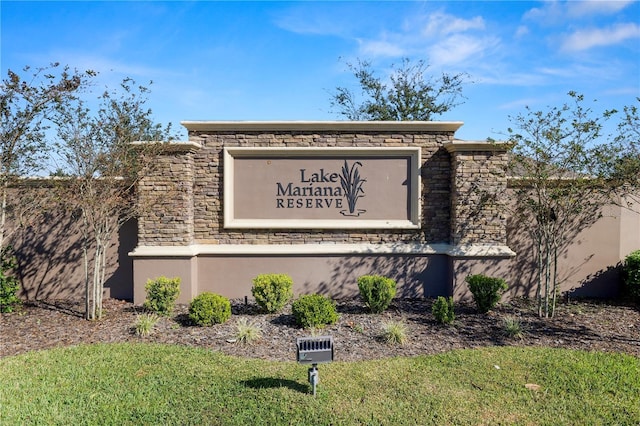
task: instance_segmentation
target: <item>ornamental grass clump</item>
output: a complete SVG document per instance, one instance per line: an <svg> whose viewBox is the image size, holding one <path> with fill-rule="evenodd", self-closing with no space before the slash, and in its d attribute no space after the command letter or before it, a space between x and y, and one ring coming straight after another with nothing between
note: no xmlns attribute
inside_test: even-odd
<svg viewBox="0 0 640 426"><path fill-rule="evenodd" d="M221 324L227 321L231 316L231 307L229 299L217 294L209 292L204 292L193 299L189 307L189 319L195 324L201 326L211 326L215 324Z"/></svg>
<svg viewBox="0 0 640 426"><path fill-rule="evenodd" d="M281 310L290 301L293 296L293 280L289 275L283 274L261 274L253 279L252 294L256 302L262 310L268 313L275 313Z"/></svg>
<svg viewBox="0 0 640 426"><path fill-rule="evenodd" d="M504 279L499 278L489 277L481 274L467 276L465 280L472 294L478 310L481 313L486 313L495 307L500 300L501 296L508 287Z"/></svg>
<svg viewBox="0 0 640 426"><path fill-rule="evenodd" d="M250 344L254 342L262 337L262 331L260 327L256 322L247 320L247 318L240 318L236 326L236 341L242 344Z"/></svg>
<svg viewBox="0 0 640 426"><path fill-rule="evenodd" d="M163 316L170 316L172 313L177 299L180 293L180 284L181 280L179 277L169 278L162 276L157 278L148 280L145 286L145 289L147 294L143 307L148 310Z"/></svg>
<svg viewBox="0 0 640 426"><path fill-rule="evenodd" d="M139 336L144 337L148 336L153 333L154 329L160 318L157 314L153 313L144 313L138 315L134 326L135 334Z"/></svg>
<svg viewBox="0 0 640 426"><path fill-rule="evenodd" d="M382 328L382 338L387 344L396 345L404 345L407 340L407 327L405 323L401 321L392 321L394 320L383 323Z"/></svg>
<svg viewBox="0 0 640 426"><path fill-rule="evenodd" d="M330 299L324 296L318 294L302 295L292 303L292 312L298 325L304 328L322 328L327 325L333 324L337 321L339 317L336 310L335 303Z"/></svg>
<svg viewBox="0 0 640 426"><path fill-rule="evenodd" d="M365 304L372 313L382 313L387 309L396 293L396 283L394 279L376 275L365 275L359 277L357 281L360 295Z"/></svg>
<svg viewBox="0 0 640 426"><path fill-rule="evenodd" d="M522 323L518 317L512 316L505 316L502 321L503 325L503 329L506 335L511 338L515 338L522 339L524 335L523 332L523 328Z"/></svg>

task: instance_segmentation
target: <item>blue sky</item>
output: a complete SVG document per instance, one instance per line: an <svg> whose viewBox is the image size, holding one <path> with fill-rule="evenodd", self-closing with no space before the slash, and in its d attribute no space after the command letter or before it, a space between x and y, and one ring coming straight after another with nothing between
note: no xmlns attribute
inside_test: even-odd
<svg viewBox="0 0 640 426"><path fill-rule="evenodd" d="M369 60L382 77L403 58L424 59L434 74L467 72L473 82L464 86L465 103L437 119L465 122L455 136L462 139L500 139L510 124L509 117L524 111L526 104L537 111L564 103L570 90L584 94L588 100L598 99L593 109L618 108L634 103L640 92L640 1L573 1L329 2L300 2L128 1L109 2L1 1L1 67L3 79L8 69L19 71L26 65L37 67L56 61L82 70L92 69L100 72L100 84L115 88L123 77L131 77L142 83L153 82L149 105L157 122L172 122L186 135L179 122L185 120L333 120L342 119L330 108L330 94L337 86L358 87L346 64L360 59Z"/></svg>

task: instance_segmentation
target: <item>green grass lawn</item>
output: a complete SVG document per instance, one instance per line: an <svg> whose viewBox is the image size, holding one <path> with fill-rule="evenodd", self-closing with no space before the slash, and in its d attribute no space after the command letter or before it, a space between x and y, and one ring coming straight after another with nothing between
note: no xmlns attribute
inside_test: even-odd
<svg viewBox="0 0 640 426"><path fill-rule="evenodd" d="M215 424L231 425L262 424L320 424L423 425L505 424L638 425L640 421L640 359L628 355L597 353L552 349L501 347L455 351L441 355L347 363L339 362L319 366L320 382L316 399L311 395L307 377L307 367L293 362L272 362L231 357L205 350L169 345L135 344L100 344L36 352L0 359L0 425L43 424L106 425L147 424Z"/></svg>

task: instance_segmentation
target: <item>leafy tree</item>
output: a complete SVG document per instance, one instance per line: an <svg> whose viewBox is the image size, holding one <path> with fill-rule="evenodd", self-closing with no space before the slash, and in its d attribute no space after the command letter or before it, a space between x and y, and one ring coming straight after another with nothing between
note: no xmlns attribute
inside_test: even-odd
<svg viewBox="0 0 640 426"><path fill-rule="evenodd" d="M612 185L621 189L619 193L636 202L640 202L636 190L640 185L640 119L639 114L640 98L636 98L637 105L628 105L623 108L623 114L617 126L617 131L612 143L604 145L598 152L600 157L598 173L605 177L610 181Z"/></svg>
<svg viewBox="0 0 640 426"><path fill-rule="evenodd" d="M152 157L161 148L161 144L151 144L131 145L136 141L166 141L171 139L171 124L164 127L153 122L151 110L145 107L149 90L146 86L138 86L132 79L125 79L118 90L104 92L99 98L99 110L92 112L83 99L76 99L58 108L58 136L57 151L64 164L64 171L72 177L58 187L66 204L71 210L78 211L82 220L83 253L85 278L85 306L87 319L100 319L102 315L102 300L107 264L106 255L114 236L123 224L137 215L140 207L135 201L134 189L146 169L153 166Z"/></svg>
<svg viewBox="0 0 640 426"><path fill-rule="evenodd" d="M633 137L626 139L622 132L611 142L605 143L601 141L604 122L611 118L617 111L612 110L597 114L584 105L584 96L570 91L570 101L559 107L552 107L547 111L533 111L527 107L525 113L510 118L515 127L508 130L510 140L514 145L510 166L512 175L519 177L521 184L516 186L514 215L520 223L532 224L526 228L535 243L535 257L538 274L536 292L539 316L550 317L554 315L560 280L558 274L559 255L568 245L574 236L597 220L602 206L615 200L615 195L637 186L638 177L626 172L620 172L620 165L632 165L625 155L634 142ZM637 114L633 123L633 107L626 108L629 125L637 131ZM622 121L620 129L626 129Z"/></svg>
<svg viewBox="0 0 640 426"><path fill-rule="evenodd" d="M45 162L48 151L45 138L46 132L51 123L47 120L54 109L67 100L75 96L86 87L90 78L96 74L92 71L80 72L71 70L67 67L60 69L59 63L54 63L49 66L33 70L29 67L23 68L23 76L11 70L7 70L7 78L0 83L0 113L2 117L0 132L0 249L4 248L6 239L10 236L11 230L7 229L7 221L11 212L17 217L19 212L25 210L25 206L11 205L10 201L25 201L18 197L13 200L8 200L8 188L15 179L38 172Z"/></svg>
<svg viewBox="0 0 640 426"><path fill-rule="evenodd" d="M331 107L337 110L338 114L349 120L367 120L398 121L409 120L426 121L431 120L433 116L443 114L461 103L462 93L462 86L467 75L463 73L453 74L443 73L441 77L435 78L427 75L428 66L423 60L413 63L406 57L397 68L392 65L392 70L387 83L375 74L370 62L358 60L357 64L346 63L358 81L362 94L363 99L347 87L337 87L331 98Z"/></svg>

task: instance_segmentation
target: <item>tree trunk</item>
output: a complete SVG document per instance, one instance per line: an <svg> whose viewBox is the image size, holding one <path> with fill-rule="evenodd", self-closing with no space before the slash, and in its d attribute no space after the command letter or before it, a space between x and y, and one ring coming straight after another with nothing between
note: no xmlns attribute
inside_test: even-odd
<svg viewBox="0 0 640 426"><path fill-rule="evenodd" d="M83 258L84 268L85 290L85 319L92 320L93 318L91 306L91 296L92 292L91 287L89 276L89 269L88 246L88 236L85 230L83 233ZM85 214L82 215L85 228L86 230L87 224L87 220Z"/></svg>
<svg viewBox="0 0 640 426"><path fill-rule="evenodd" d="M557 269L558 264L557 251L557 241L554 240L553 247L553 291L551 311L551 317L554 317L557 299L558 288Z"/></svg>
<svg viewBox="0 0 640 426"><path fill-rule="evenodd" d="M0 214L0 250L4 249L5 228L6 224L6 217L8 184L7 180L5 179L2 186L2 210Z"/></svg>
<svg viewBox="0 0 640 426"><path fill-rule="evenodd" d="M541 235L536 235L537 249L538 276L537 279L538 281L536 289L536 296L538 311L538 316L542 318L542 292L543 278L542 280L543 272L543 267L542 242Z"/></svg>
<svg viewBox="0 0 640 426"><path fill-rule="evenodd" d="M549 235L546 235L545 238L545 248L544 246L545 256L544 271L545 275L544 310L544 314L545 318L549 318L550 295L551 279L551 257L550 248Z"/></svg>
<svg viewBox="0 0 640 426"><path fill-rule="evenodd" d="M97 242L99 238L96 238L96 249L94 258L93 273L93 296L94 304L93 309L94 319L100 319L101 315L100 284L100 268L102 253L102 249L101 244Z"/></svg>

